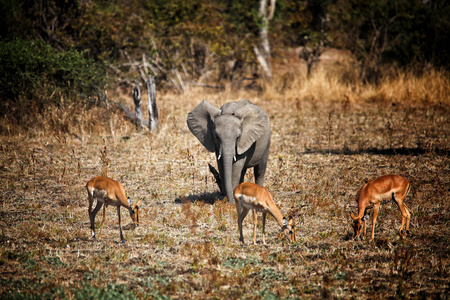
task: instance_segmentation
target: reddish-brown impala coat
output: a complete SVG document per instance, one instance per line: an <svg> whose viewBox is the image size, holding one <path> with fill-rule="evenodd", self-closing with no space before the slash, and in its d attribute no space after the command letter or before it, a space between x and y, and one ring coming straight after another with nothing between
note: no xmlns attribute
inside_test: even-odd
<svg viewBox="0 0 450 300"><path fill-rule="evenodd" d="M361 233L362 227L362 222L364 222L364 237L366 234L366 220L368 219L368 215L366 215L366 210L369 206L373 206L374 210L373 215L372 231L370 241L373 241L375 225L380 206L380 205L394 200L397 204L402 214L402 222L399 231L399 235L402 237L407 235L409 231L410 216L410 212L404 201L410 189L410 184L408 180L402 176L390 174L380 177L365 184L363 186L358 192L356 198L358 205L358 215L356 216L350 214L353 221L352 225L354 229L354 238L358 239ZM406 223L405 233L401 234L404 227Z"/></svg>
<svg viewBox="0 0 450 300"><path fill-rule="evenodd" d="M133 204L132 200L126 197L124 188L119 182L106 177L100 176L93 178L87 182L86 187L88 193L89 205L89 209L88 209L90 221L90 227L92 231L92 237L95 238L95 219L96 215L103 205L103 217L100 229L99 238L101 237L102 230L106 217L106 206L111 205L117 207L120 235L121 241L125 242L122 231L120 209L122 206L129 210L130 216L134 222L135 226L139 225L139 204ZM94 199L95 197L97 201L96 207L92 210Z"/></svg>
<svg viewBox="0 0 450 300"><path fill-rule="evenodd" d="M254 244L256 244L256 236L257 218L256 211L262 211L263 215L263 226L262 230L263 234L263 242L265 245L265 232L266 214L268 213L272 215L281 227L290 242L295 242L295 233L293 230L293 218L291 217L287 221L280 212L276 206L269 191L264 187L262 187L254 183L247 182L243 182L236 187L233 192L236 204L238 216L238 224L240 236L239 241L244 244L242 228L242 222L250 210L253 209L253 220L254 224L253 239Z"/></svg>

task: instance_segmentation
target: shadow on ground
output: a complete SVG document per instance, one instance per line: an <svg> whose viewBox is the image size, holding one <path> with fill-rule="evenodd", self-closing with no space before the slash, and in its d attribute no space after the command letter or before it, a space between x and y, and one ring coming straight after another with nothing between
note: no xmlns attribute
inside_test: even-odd
<svg viewBox="0 0 450 300"><path fill-rule="evenodd" d="M332 154L355 155L365 154L381 155L398 155L417 156L426 154L431 153L442 156L446 156L450 155L450 149L441 149L437 148L433 149L411 148L406 148L402 147L400 148L393 148L385 149L371 148L354 150L346 149L334 149L330 150L326 149L318 150L307 150L299 154Z"/></svg>
<svg viewBox="0 0 450 300"><path fill-rule="evenodd" d="M177 204L182 204L186 202L194 203L199 201L203 202L207 204L213 204L219 201L225 200L225 196L223 195L219 192L207 192L209 193L194 194L186 196L181 196L177 198L173 201Z"/></svg>

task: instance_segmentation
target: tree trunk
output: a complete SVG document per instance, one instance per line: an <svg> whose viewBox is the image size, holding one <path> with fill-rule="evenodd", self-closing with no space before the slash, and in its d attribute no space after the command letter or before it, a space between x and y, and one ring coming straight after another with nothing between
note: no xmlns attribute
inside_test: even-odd
<svg viewBox="0 0 450 300"><path fill-rule="evenodd" d="M157 132L159 127L158 121L159 122L158 110L156 102L156 92L154 76L150 75L148 80L146 80L147 89L148 101L149 123L149 128L151 132Z"/></svg>
<svg viewBox="0 0 450 300"><path fill-rule="evenodd" d="M106 105L106 107L111 107L109 108L115 109L122 113L123 116L127 119L134 123L136 123L136 116L129 107L125 105L118 102L113 101L107 98L105 94L95 87L92 88L97 92L98 97L95 101L95 104L99 106ZM142 120L142 124L143 126L147 126L147 122L146 120Z"/></svg>
<svg viewBox="0 0 450 300"><path fill-rule="evenodd" d="M142 104L141 91L140 89L139 80L135 80L135 85L136 85L133 89L133 94L132 94L135 106L136 118L135 122L136 126L136 130L139 131L142 129L143 123L142 117L143 119Z"/></svg>
<svg viewBox="0 0 450 300"><path fill-rule="evenodd" d="M272 73L270 65L271 54L269 41L268 38L268 28L270 20L272 19L275 11L276 0L260 0L259 12L259 16L262 21L260 32L260 45L261 49L258 49L258 47L254 46L254 50L258 60L265 72L267 77L270 78L272 77Z"/></svg>
<svg viewBox="0 0 450 300"><path fill-rule="evenodd" d="M262 54L261 54L259 50L255 45L254 47L254 51L258 60L266 75L269 79L272 77L272 72L269 64Z"/></svg>

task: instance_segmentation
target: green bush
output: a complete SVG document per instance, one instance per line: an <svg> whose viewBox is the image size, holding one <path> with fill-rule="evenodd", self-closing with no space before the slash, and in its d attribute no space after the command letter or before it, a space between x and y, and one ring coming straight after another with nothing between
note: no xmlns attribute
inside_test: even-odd
<svg viewBox="0 0 450 300"><path fill-rule="evenodd" d="M67 101L73 101L81 96L91 92L93 86L103 88L106 81L106 68L98 63L84 57L82 53L75 50L71 50L64 52L59 52L50 46L40 41L31 42L18 39L7 41L0 41L0 116L22 112L25 107L29 113L30 106L39 112L48 105L60 105L62 100Z"/></svg>
<svg viewBox="0 0 450 300"><path fill-rule="evenodd" d="M327 8L330 17L329 30L333 39L333 46L349 49L363 65L363 79L368 80L380 78L383 66L397 65L403 67L425 66L429 65L439 68L450 68L450 53L447 46L450 41L449 35L447 33L450 26L449 18L450 8L448 1L441 0L427 1L396 1L392 0L374 1L348 0L337 0Z"/></svg>

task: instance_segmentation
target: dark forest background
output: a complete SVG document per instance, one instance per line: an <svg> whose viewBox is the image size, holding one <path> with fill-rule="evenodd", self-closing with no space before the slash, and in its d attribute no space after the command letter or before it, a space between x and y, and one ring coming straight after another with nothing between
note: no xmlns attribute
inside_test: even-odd
<svg viewBox="0 0 450 300"><path fill-rule="evenodd" d="M109 82L129 86L137 78L149 74L157 76L158 89L177 89L182 92L184 81L215 83L226 82L263 75L254 50L261 41L260 31L265 22L259 12L261 1L253 0L204 1L198 0L139 0L117 1L91 0L50 0L30 1L0 0L0 113L21 112L24 99L39 113L48 102L56 103L63 98L73 101L86 98L89 94L104 90ZM351 51L362 81L374 83L388 69L411 69L418 73L432 68L448 70L450 63L449 45L450 41L450 6L448 1L442 0L401 1L395 0L368 1L360 0L337 0L317 1L280 0L269 2L275 5L273 16L267 26L271 52L267 62L273 65L283 59L286 49L301 48L302 58L313 61L325 47Z"/></svg>

